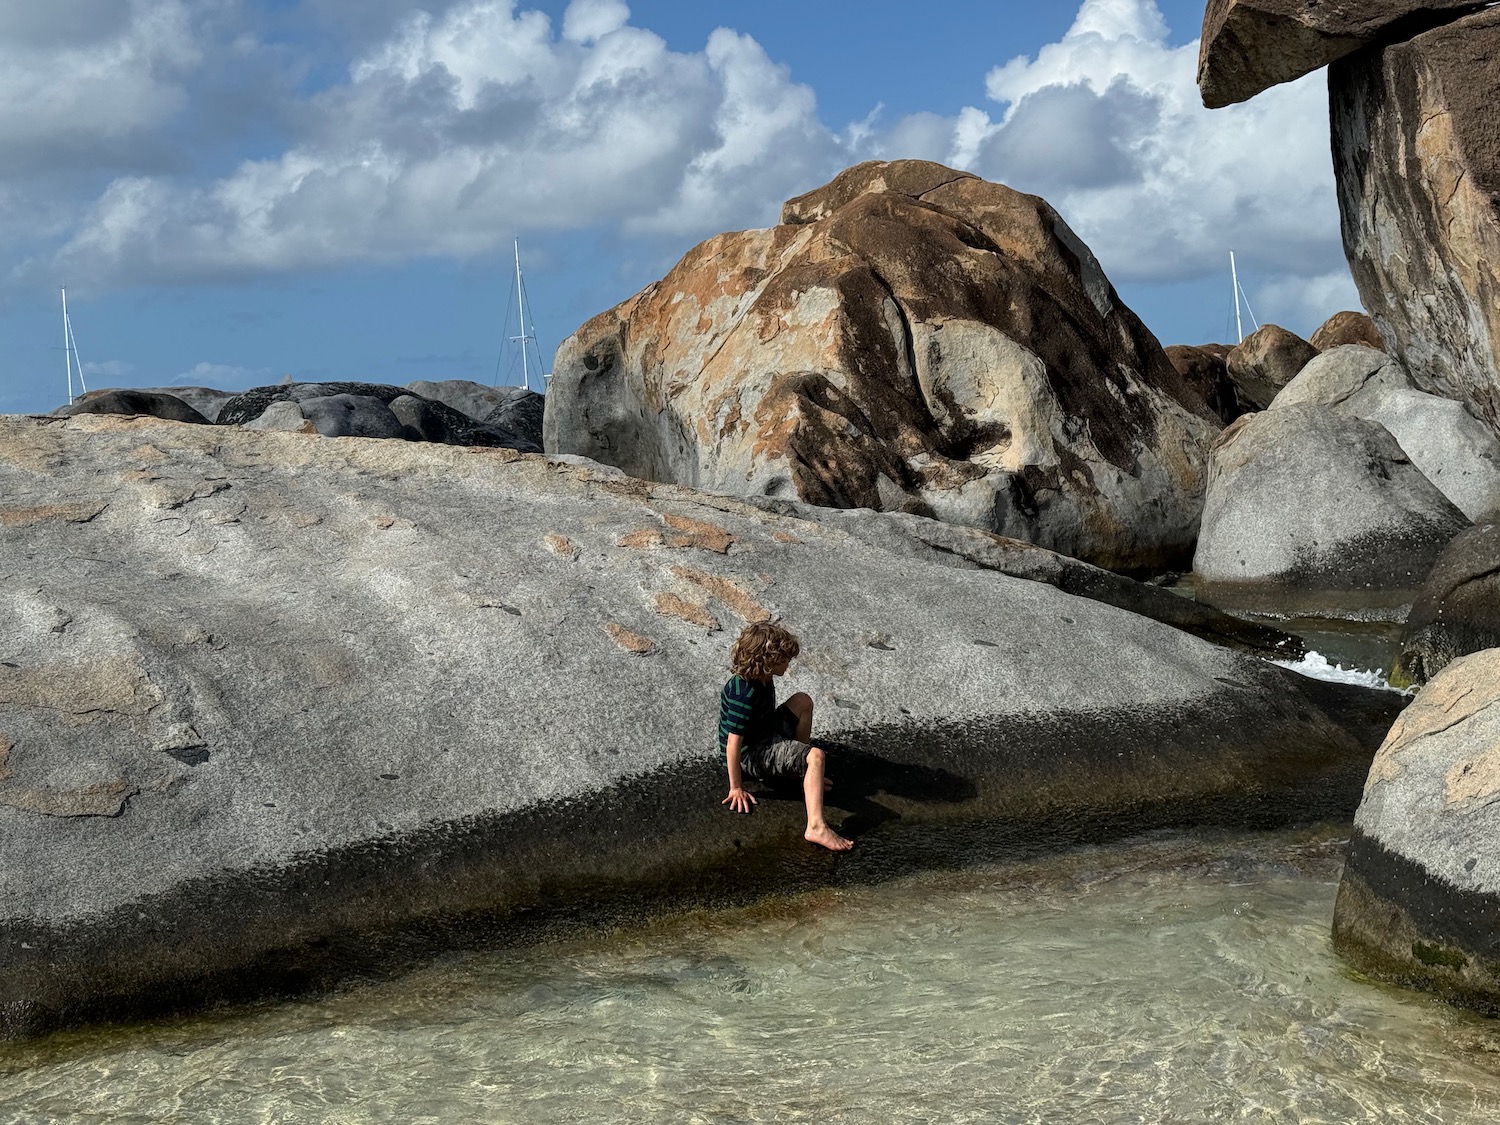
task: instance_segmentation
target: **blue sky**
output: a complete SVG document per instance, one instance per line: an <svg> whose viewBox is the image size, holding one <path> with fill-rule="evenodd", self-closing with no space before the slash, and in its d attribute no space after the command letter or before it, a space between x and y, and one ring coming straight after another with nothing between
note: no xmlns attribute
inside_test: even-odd
<svg viewBox="0 0 1500 1125"><path fill-rule="evenodd" d="M546 358L575 327L655 279L704 236L773 222L781 203L861 159L923 156L1046 196L1093 248L1119 290L1166 344L1227 338L1227 250L1236 248L1255 313L1304 333L1357 300L1339 246L1321 74L1223 111L1202 111L1192 81L1202 0L954 1L920 8L890 0L759 0L754 5L672 0L429 0L0 0L0 411L48 410L66 399L57 288L66 283L79 352L92 387L203 384L234 389L281 379L493 379L507 332L512 237L520 237L536 327Z"/></svg>

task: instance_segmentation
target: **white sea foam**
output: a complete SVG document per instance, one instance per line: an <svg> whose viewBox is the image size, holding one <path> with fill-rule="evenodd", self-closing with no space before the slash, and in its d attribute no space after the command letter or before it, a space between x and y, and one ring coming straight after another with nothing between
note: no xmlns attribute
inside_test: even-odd
<svg viewBox="0 0 1500 1125"><path fill-rule="evenodd" d="M1301 661L1276 660L1271 662L1311 678L1397 692L1402 690L1392 686L1381 672L1345 667L1331 662L1317 651L1309 651Z"/></svg>

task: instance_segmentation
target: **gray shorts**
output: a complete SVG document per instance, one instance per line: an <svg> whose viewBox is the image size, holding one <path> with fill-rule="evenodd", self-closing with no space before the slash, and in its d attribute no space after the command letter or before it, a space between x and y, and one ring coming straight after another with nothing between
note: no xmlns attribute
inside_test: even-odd
<svg viewBox="0 0 1500 1125"><path fill-rule="evenodd" d="M797 716L783 704L776 709L776 734L770 740L759 742L743 749L740 756L741 770L746 779L766 784L794 780L800 782L806 774L809 745L796 740Z"/></svg>

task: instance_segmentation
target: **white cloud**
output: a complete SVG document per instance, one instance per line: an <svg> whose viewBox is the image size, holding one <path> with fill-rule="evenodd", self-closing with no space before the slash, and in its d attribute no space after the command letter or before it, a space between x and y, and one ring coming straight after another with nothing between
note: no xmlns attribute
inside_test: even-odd
<svg viewBox="0 0 1500 1125"><path fill-rule="evenodd" d="M186 0L12 0L0 6L0 107L0 149L6 156L0 175L9 178L63 162L103 165L137 160L141 144L186 104L185 78L202 60Z"/></svg>
<svg viewBox="0 0 1500 1125"><path fill-rule="evenodd" d="M103 379L119 379L130 375L134 370L134 365L125 361L115 360L96 362L86 362L82 364L82 370L85 377L90 380Z"/></svg>
<svg viewBox="0 0 1500 1125"><path fill-rule="evenodd" d="M1256 287L1254 311L1262 323L1270 322L1285 325L1296 330L1298 326L1316 326L1339 310L1362 310L1361 299L1347 268L1312 277L1283 277Z"/></svg>
<svg viewBox="0 0 1500 1125"><path fill-rule="evenodd" d="M1214 112L1202 108L1195 81L1198 42L1171 47L1165 22L1154 0L1086 0L1062 40L997 67L987 75L986 91L1001 108L996 116L972 107L950 121L949 162L1049 199L1094 251L1115 280L1180 280L1222 272L1232 248L1252 270L1307 279L1345 274L1329 145L1326 82L1321 73L1269 90L1250 102ZM884 156L908 155L910 140L897 129L878 142ZM917 139L922 156L933 149L931 122Z"/></svg>
<svg viewBox="0 0 1500 1125"><path fill-rule="evenodd" d="M348 80L317 95L301 109L302 141L271 159L245 162L229 176L195 187L164 176L121 177L102 194L54 262L54 271L152 280L305 270L349 263L483 255L506 243L513 232L618 223L630 232L690 237L773 217L780 200L841 167L847 156L836 137L817 120L814 97L747 36L716 30L701 53L672 52L658 35L624 23L629 11L619 0L575 0L564 17L565 38L557 38L543 13L518 10L513 0L466 0L438 16L418 11L350 67Z"/></svg>

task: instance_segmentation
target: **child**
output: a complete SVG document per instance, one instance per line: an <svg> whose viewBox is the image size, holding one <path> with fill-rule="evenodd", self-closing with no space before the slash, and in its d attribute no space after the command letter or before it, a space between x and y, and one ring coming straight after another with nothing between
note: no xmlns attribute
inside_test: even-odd
<svg viewBox="0 0 1500 1125"><path fill-rule="evenodd" d="M853 843L834 832L823 819L826 752L810 744L814 701L806 693L797 693L777 708L773 678L784 674L801 647L795 635L777 623L765 621L747 625L730 652L732 676L721 691L719 741L729 775L729 795L722 802L738 813L749 813L757 800L744 789L745 778L767 783L790 777L801 779L807 811L806 840L834 851L850 850Z"/></svg>

